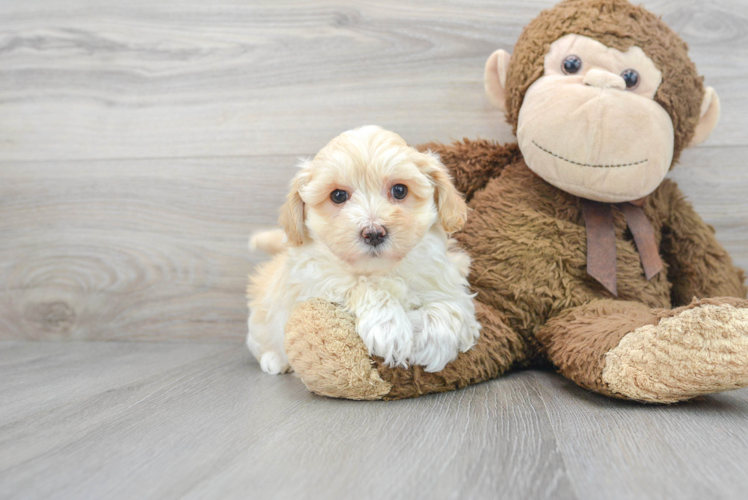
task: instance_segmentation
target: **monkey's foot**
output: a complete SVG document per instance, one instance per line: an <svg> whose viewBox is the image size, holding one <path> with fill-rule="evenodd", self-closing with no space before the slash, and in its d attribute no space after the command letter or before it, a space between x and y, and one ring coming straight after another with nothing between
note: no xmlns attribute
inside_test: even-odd
<svg viewBox="0 0 748 500"><path fill-rule="evenodd" d="M699 395L736 389L748 386L748 301L726 298L695 301L688 306L662 313L658 322L640 327L624 336L615 348L606 354L602 379L612 393L630 399L648 402L671 403L689 399Z"/></svg>
<svg viewBox="0 0 748 500"><path fill-rule="evenodd" d="M310 391L323 396L361 400L381 399L390 392L392 385L381 378L369 355L367 348L356 332L354 318L332 303L319 299L313 299L296 306L286 327L285 340L285 349L290 364L295 372Z"/></svg>

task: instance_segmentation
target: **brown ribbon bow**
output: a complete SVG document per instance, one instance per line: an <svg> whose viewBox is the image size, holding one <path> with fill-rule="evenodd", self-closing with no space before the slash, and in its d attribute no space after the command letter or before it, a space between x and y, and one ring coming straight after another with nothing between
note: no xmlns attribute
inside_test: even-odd
<svg viewBox="0 0 748 500"><path fill-rule="evenodd" d="M615 296L617 296L616 265L616 247L615 230L612 211L613 204L605 203L582 199L582 207L587 233L587 272ZM627 224L632 233L642 264L647 281L663 270L663 266L655 240L653 226L642 209L643 199L638 201L614 204L624 213Z"/></svg>

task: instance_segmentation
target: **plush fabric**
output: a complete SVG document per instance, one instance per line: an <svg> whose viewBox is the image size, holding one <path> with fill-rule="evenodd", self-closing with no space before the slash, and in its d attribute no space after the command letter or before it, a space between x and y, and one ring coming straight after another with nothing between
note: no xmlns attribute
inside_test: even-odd
<svg viewBox="0 0 748 500"><path fill-rule="evenodd" d="M690 306L667 312L652 323L641 326L624 337L616 347L606 354L602 377L605 388L613 396L650 402L671 403L703 394L735 389L748 385L748 372L745 368L748 364L748 301L723 300L696 301Z"/></svg>
<svg viewBox="0 0 748 500"><path fill-rule="evenodd" d="M704 91L703 82L688 54L688 45L657 16L624 0L565 0L552 8L544 11L527 25L516 43L507 75L507 121L516 129L519 112L524 96L531 84L543 74L544 56L553 42L568 34L580 34L598 41L609 47L624 51L633 46L640 47L662 72L663 80L655 96L655 101L662 106L672 119L674 128L674 151L673 164L678 160L680 152L691 142L700 114Z"/></svg>
<svg viewBox="0 0 748 500"><path fill-rule="evenodd" d="M635 375L621 360L608 367L608 381L602 380L608 352L616 352L611 359L626 359L626 346L640 346L641 340L622 343L627 335L642 339L642 327L684 311L671 308L688 304L693 297L746 297L743 272L732 265L730 257L715 239L713 229L702 221L672 181L666 180L645 202L643 209L653 224L665 269L651 280L646 280L635 245L622 213L614 208L619 272L617 301L586 272L586 236L580 199L550 185L532 173L517 155L516 145L501 146L487 141L464 141L448 146L433 143L421 146L438 152L454 175L457 187L469 193L470 216L464 230L455 236L474 258L469 280L478 295L476 309L483 327L478 345L436 374L425 373L421 367L389 368L376 358L372 360L380 378L392 386L381 398L391 399L452 390L498 376L509 369L552 362L563 374L584 387L611 396L652 402L658 400L650 394L628 388L621 373ZM680 375L684 388L672 388L659 402L671 402L692 397L697 393L712 392L748 383L733 374L748 369L744 344L737 342L731 372L720 383ZM329 319L316 316L317 325L308 334L298 329L299 310L287 330L297 338L322 336L330 341L341 334L351 346L360 343L350 356L360 361L363 344L357 339L351 318L348 331L339 327L339 315ZM330 364L318 363L309 370L300 369L291 361L302 380L328 377L330 372L338 373L344 364L359 366L360 362L342 361L346 352L334 351L337 360ZM677 345L710 333L698 328L679 331L669 326L671 340ZM728 298L705 301L700 304L728 305L746 314L748 302ZM350 382L335 388L314 391L322 394L359 399L358 391L345 392ZM739 321L731 334L736 338L748 339L748 332ZM650 379L657 380L657 373L649 373Z"/></svg>
<svg viewBox="0 0 748 500"><path fill-rule="evenodd" d="M363 400L380 399L391 392L392 385L384 381L377 372L364 344L355 331L355 319L331 303L320 299L313 299L297 305L287 325L284 346L290 363L310 391L324 396Z"/></svg>
<svg viewBox="0 0 748 500"><path fill-rule="evenodd" d="M508 370L551 362L562 374L583 387L613 397L649 402L671 403L707 393L748 386L748 309L744 274L715 239L714 229L704 222L685 199L675 183L665 178L643 201L642 209L653 230L654 243L662 261L663 270L647 280L634 239L619 205L611 206L615 233L617 297L613 295L587 273L587 236L580 198L545 181L528 168L518 144L500 145L492 142L463 140L450 145L431 143L420 147L438 153L470 207L467 224L454 236L473 258L469 279L482 328L479 343L439 373L425 373L421 367L391 368L363 353L351 317L344 321L335 305L297 309L286 333L297 345L313 351L293 353L305 363L290 363L310 389L320 394L359 399L393 399L452 390L496 377ZM689 144L702 111L711 109L700 78L687 55L687 47L659 18L623 0L566 0L537 17L523 32L512 56L506 82L508 121L516 127L519 110L529 86L543 75L543 58L552 42L568 34L582 34L619 51L637 45L653 60L663 77L654 98L672 119L674 140L673 165L683 147ZM507 58L496 56L487 66L490 72ZM706 127L714 122L707 112Z"/></svg>
<svg viewBox="0 0 748 500"><path fill-rule="evenodd" d="M550 184L577 196L601 202L616 203L639 199L651 193L663 180L672 164L674 132L672 120L664 108L653 99L661 83L661 72L639 47L632 47L623 53L590 38L574 34L565 36L551 44L545 57L543 76L535 81L525 93L516 129L518 144L528 166ZM564 60L570 53L581 59L580 74L566 74L563 69ZM619 74L628 68L637 70L639 83L633 91L626 90L625 81Z"/></svg>

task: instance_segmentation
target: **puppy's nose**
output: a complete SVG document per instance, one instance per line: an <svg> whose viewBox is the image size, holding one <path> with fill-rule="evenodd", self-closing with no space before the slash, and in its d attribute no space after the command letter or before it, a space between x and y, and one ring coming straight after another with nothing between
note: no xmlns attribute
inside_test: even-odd
<svg viewBox="0 0 748 500"><path fill-rule="evenodd" d="M362 231L362 237L365 243L374 247L376 247L382 243L383 243L387 236L386 229L380 225L375 227L368 227Z"/></svg>

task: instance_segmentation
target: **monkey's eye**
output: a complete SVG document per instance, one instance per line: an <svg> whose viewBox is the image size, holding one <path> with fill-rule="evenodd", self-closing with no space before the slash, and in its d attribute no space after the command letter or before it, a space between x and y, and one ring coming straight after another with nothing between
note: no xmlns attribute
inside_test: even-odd
<svg viewBox="0 0 748 500"><path fill-rule="evenodd" d="M395 184L391 189L391 193L393 197L398 200L402 200L407 196L408 190L407 186L400 184Z"/></svg>
<svg viewBox="0 0 748 500"><path fill-rule="evenodd" d="M582 63L581 59L575 55L568 55L564 60L562 66L564 73L569 74L575 74L581 69Z"/></svg>
<svg viewBox="0 0 748 500"><path fill-rule="evenodd" d="M632 69L627 69L621 73L621 77L624 79L626 86L627 90L632 90L636 88L639 84L639 75L637 71Z"/></svg>
<svg viewBox="0 0 748 500"><path fill-rule="evenodd" d="M341 204L346 202L349 198L349 193L343 190L337 189L331 193L330 197L334 204Z"/></svg>

